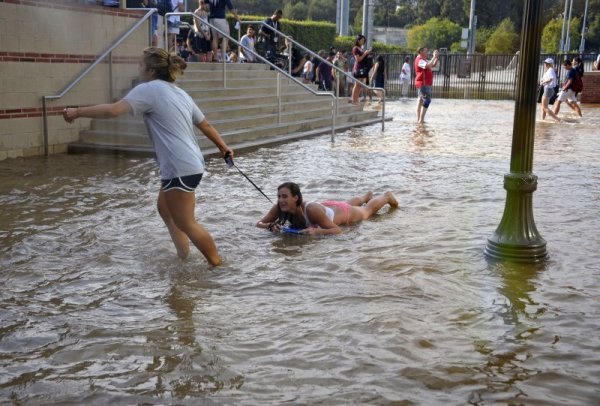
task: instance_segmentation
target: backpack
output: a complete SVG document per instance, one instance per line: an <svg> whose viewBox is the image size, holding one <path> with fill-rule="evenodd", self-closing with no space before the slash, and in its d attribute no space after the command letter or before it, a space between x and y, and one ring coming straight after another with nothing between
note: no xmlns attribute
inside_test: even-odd
<svg viewBox="0 0 600 406"><path fill-rule="evenodd" d="M580 73L576 72L574 76L573 81L571 85L571 90L576 93L582 92L583 88L583 84Z"/></svg>

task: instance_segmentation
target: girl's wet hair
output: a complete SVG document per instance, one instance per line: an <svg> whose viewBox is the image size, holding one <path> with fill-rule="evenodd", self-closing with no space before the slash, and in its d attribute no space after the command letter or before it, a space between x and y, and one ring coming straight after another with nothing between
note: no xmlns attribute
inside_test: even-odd
<svg viewBox="0 0 600 406"><path fill-rule="evenodd" d="M303 217L294 216L289 213L281 211L278 203L279 215L278 219L273 222L269 225L269 229L278 224L283 225L288 221L292 227L300 229L307 228ZM287 188L290 192L293 197L298 197L297 206L301 206L303 201L302 194L299 185L293 182L285 182L278 186L277 191L283 188Z"/></svg>
<svg viewBox="0 0 600 406"><path fill-rule="evenodd" d="M146 69L153 69L156 73L156 78L169 82L174 82L177 76L182 75L187 67L187 63L180 57L176 55L170 54L162 48L150 47L143 50L143 62Z"/></svg>

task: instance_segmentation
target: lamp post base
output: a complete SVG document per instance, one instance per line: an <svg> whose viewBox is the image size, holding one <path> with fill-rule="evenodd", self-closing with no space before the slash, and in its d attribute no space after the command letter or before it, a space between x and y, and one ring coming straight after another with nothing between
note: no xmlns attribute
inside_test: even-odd
<svg viewBox="0 0 600 406"><path fill-rule="evenodd" d="M489 238L484 252L485 256L490 259L526 263L532 263L541 262L547 260L548 256L546 249L546 243L542 238L538 244L534 245L530 244L526 245L521 245L507 244L497 241L501 238L495 235L495 236Z"/></svg>
<svg viewBox="0 0 600 406"><path fill-rule="evenodd" d="M537 187L537 177L530 173L509 173L504 176L504 187L507 191L506 203L503 217L493 236L489 238L484 252L487 257L499 260L505 260L517 262L539 262L547 259L546 242L540 235L536 227L533 216L532 201L532 196Z"/></svg>

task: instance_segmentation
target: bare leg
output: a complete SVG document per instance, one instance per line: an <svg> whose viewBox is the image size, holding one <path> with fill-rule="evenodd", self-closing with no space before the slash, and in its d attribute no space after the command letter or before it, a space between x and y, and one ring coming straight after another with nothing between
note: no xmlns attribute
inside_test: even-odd
<svg viewBox="0 0 600 406"><path fill-rule="evenodd" d="M555 115L559 115L558 114L560 110L560 106L561 102L560 100L556 100L554 106L554 111L553 111Z"/></svg>
<svg viewBox="0 0 600 406"><path fill-rule="evenodd" d="M372 191L368 191L368 192L361 196L354 197L348 200L346 202L352 206L361 206L369 201L373 198L373 193Z"/></svg>
<svg viewBox="0 0 600 406"><path fill-rule="evenodd" d="M157 205L159 213L169 231L171 238L175 245L178 255L181 259L185 259L189 254L189 239L185 233L179 229L178 229L173 220L165 197L165 193L161 190L159 193Z"/></svg>
<svg viewBox="0 0 600 406"><path fill-rule="evenodd" d="M213 33L211 43L212 50L213 56L213 61L217 61L218 59L218 51L219 53L218 46L218 35L215 35L215 33Z"/></svg>
<svg viewBox="0 0 600 406"><path fill-rule="evenodd" d="M558 122L560 122L560 120L556 115L549 107L549 98L547 97L542 97L542 119L545 119L546 114L547 114L552 117L552 118Z"/></svg>
<svg viewBox="0 0 600 406"><path fill-rule="evenodd" d="M582 117L582 114L580 109L579 106L576 101L571 101L573 102L567 102L570 108L577 113L579 117Z"/></svg>
<svg viewBox="0 0 600 406"><path fill-rule="evenodd" d="M419 97L417 97L417 101L416 114L417 122L420 122L421 116L421 112L423 108L423 102L421 98Z"/></svg>
<svg viewBox="0 0 600 406"><path fill-rule="evenodd" d="M228 42L227 38L223 37L221 43L221 61L225 59L226 59L225 55L227 52L227 46Z"/></svg>
<svg viewBox="0 0 600 406"><path fill-rule="evenodd" d="M359 104L359 98L362 87L358 82L361 82L362 84L362 81L358 79L357 78L352 91L352 103L356 105Z"/></svg>
<svg viewBox="0 0 600 406"><path fill-rule="evenodd" d="M161 190L159 193L158 205L160 214L168 228L179 255L180 257L185 258L189 252L189 245L188 238L200 250L210 264L218 266L221 262L216 246L211 236L206 229L196 222L194 213L195 205L195 194L175 189L166 192Z"/></svg>
<svg viewBox="0 0 600 406"><path fill-rule="evenodd" d="M389 191L383 194L383 195L375 197L369 200L365 206L359 207L353 206L350 215L350 223L356 223L369 218L379 211L385 204L389 204L392 207L397 207L398 203L393 194Z"/></svg>
<svg viewBox="0 0 600 406"><path fill-rule="evenodd" d="M169 43L167 48L169 53L176 53L177 51L176 34L168 33L167 37Z"/></svg>

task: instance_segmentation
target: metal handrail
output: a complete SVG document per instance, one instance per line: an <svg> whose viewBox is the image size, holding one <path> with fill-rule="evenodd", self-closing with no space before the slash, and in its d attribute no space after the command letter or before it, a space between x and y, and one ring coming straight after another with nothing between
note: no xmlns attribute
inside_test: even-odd
<svg viewBox="0 0 600 406"><path fill-rule="evenodd" d="M47 158L49 152L48 149L48 135L47 110L46 101L60 99L76 85L95 67L108 56L109 58L109 75L110 87L109 89L111 101L112 99L112 51L126 39L149 18L152 14L157 13L157 9L149 9L147 13L126 32L122 35L110 46L92 63L85 69L68 85L57 95L42 96L43 120L44 154ZM151 44L152 33L151 30L151 26L149 26L149 44Z"/></svg>
<svg viewBox="0 0 600 406"><path fill-rule="evenodd" d="M290 79L298 84L313 94L319 96L328 96L332 98L332 124L331 141L334 141L336 127L338 104L338 98L330 92L326 92L316 91L291 75L262 56L255 51L243 45L235 39L204 19L203 22L223 36L230 40L235 44L250 52L258 58L262 62L268 65L278 72L277 81L278 116L278 124L281 119L281 87L280 74L284 74L290 81ZM226 70L227 64L224 56L225 50L222 49L223 83L224 88L227 88L226 75ZM201 18L198 15L192 12L174 12L165 14L165 18L171 15L190 15L197 18ZM167 41L165 41L165 46L168 47Z"/></svg>
<svg viewBox="0 0 600 406"><path fill-rule="evenodd" d="M382 91L382 131L384 131L385 121L385 94L386 92L384 88L372 87L365 84L359 81L351 75L328 61L316 53L302 45L293 38L278 30L270 26L263 21L240 21L240 27L238 30L238 38L240 37L241 29L241 24L259 24L266 27L277 35L289 40L293 44L297 45L301 49L307 52L322 62L320 63L325 63L346 77L346 78L351 80L363 87L363 89L370 90L378 90ZM339 92L339 80L336 74L336 93ZM289 65L291 70L291 60L292 52L290 48L289 55L290 61ZM339 98L339 94L335 95Z"/></svg>

